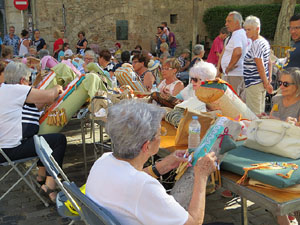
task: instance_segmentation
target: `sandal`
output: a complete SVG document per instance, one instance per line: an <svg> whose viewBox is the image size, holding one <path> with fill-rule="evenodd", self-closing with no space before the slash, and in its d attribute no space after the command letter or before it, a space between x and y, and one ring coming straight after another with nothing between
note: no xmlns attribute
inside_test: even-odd
<svg viewBox="0 0 300 225"><path fill-rule="evenodd" d="M43 190L41 186L40 193L41 195L42 193L42 195L50 200L50 203L56 204L56 196L59 191L59 189L55 188L56 189L51 189L45 184L42 185L45 187L46 191L44 191L44 188ZM50 197L51 192L52 193L56 193L55 197L53 198Z"/></svg>
<svg viewBox="0 0 300 225"><path fill-rule="evenodd" d="M38 184L41 186L45 184L46 178L46 176L37 175L36 179Z"/></svg>

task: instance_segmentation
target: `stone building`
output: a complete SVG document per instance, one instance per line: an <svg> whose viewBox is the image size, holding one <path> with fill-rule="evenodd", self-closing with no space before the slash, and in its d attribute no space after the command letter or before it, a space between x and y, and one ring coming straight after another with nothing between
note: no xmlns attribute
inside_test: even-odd
<svg viewBox="0 0 300 225"><path fill-rule="evenodd" d="M77 40L77 33L82 30L86 32L86 37L90 44L99 44L100 48L108 48L113 47L116 42L122 43L122 49L132 49L135 45L140 44L143 48L154 51L155 45L155 35L157 26L163 21L167 22L172 32L175 33L178 44L178 53L181 49L189 47L190 42L196 43L196 41L208 41L202 18L206 9L212 7L219 5L228 5L228 0L108 0L28 0L29 6L27 10L22 11L18 10L14 7L13 0L0 0L0 31L2 31L2 37L6 33L10 25L16 26L16 34L19 34L24 27L30 30L38 28L48 45L48 49L52 50L54 40L53 33L55 29L65 30L65 36L69 41L71 47L74 51ZM282 2L278 0L231 0L230 5L254 4L275 3Z"/></svg>

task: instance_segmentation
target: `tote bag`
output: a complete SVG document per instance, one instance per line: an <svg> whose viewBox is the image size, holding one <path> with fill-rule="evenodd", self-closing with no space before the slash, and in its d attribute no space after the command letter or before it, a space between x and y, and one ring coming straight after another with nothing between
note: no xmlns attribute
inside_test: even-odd
<svg viewBox="0 0 300 225"><path fill-rule="evenodd" d="M274 119L261 119L252 121L248 129L247 134L247 139L244 144L244 146L264 152L273 154L294 159L300 158L300 127L290 124L286 122Z"/></svg>

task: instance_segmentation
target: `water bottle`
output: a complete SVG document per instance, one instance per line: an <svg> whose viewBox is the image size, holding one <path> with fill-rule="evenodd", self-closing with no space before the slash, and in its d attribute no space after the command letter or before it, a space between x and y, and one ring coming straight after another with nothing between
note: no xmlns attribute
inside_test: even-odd
<svg viewBox="0 0 300 225"><path fill-rule="evenodd" d="M156 85L157 84L153 84L151 89L151 93L156 92L158 91Z"/></svg>
<svg viewBox="0 0 300 225"><path fill-rule="evenodd" d="M200 136L201 126L199 122L198 121L198 116L194 116L193 115L192 120L189 125L189 130L188 143L188 147L189 151L194 151L199 146L200 142Z"/></svg>
<svg viewBox="0 0 300 225"><path fill-rule="evenodd" d="M112 79L112 88L114 91L116 87L117 89L117 80L115 76L113 76Z"/></svg>

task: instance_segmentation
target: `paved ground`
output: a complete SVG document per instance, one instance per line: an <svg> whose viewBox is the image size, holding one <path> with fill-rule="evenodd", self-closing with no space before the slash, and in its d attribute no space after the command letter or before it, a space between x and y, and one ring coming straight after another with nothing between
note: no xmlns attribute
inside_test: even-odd
<svg viewBox="0 0 300 225"><path fill-rule="evenodd" d="M11 225L17 224L24 225L43 225L68 224L70 221L59 216L54 206L46 208L36 197L32 195L32 192L28 190L27 186L22 183L14 189L14 191L4 198L0 203L0 224ZM79 186L85 183L83 159L81 140L80 124L78 120L72 120L62 132L67 136L68 144L64 165L64 170L70 180L75 181L78 186ZM221 197L220 192L223 190L219 190L212 195L207 196L206 207L205 222L223 222L232 223L235 225L241 225L241 209L239 203L240 199L236 198L229 200ZM249 225L277 225L272 215L256 205L248 201L249 205L248 210ZM89 157L88 166L90 168L93 162L93 147L88 133L87 138L87 152ZM11 176L7 182L1 182L0 189L1 194L5 188L9 187L16 176ZM0 168L0 175L5 172L5 168ZM81 222L76 222L76 224L84 224Z"/></svg>

